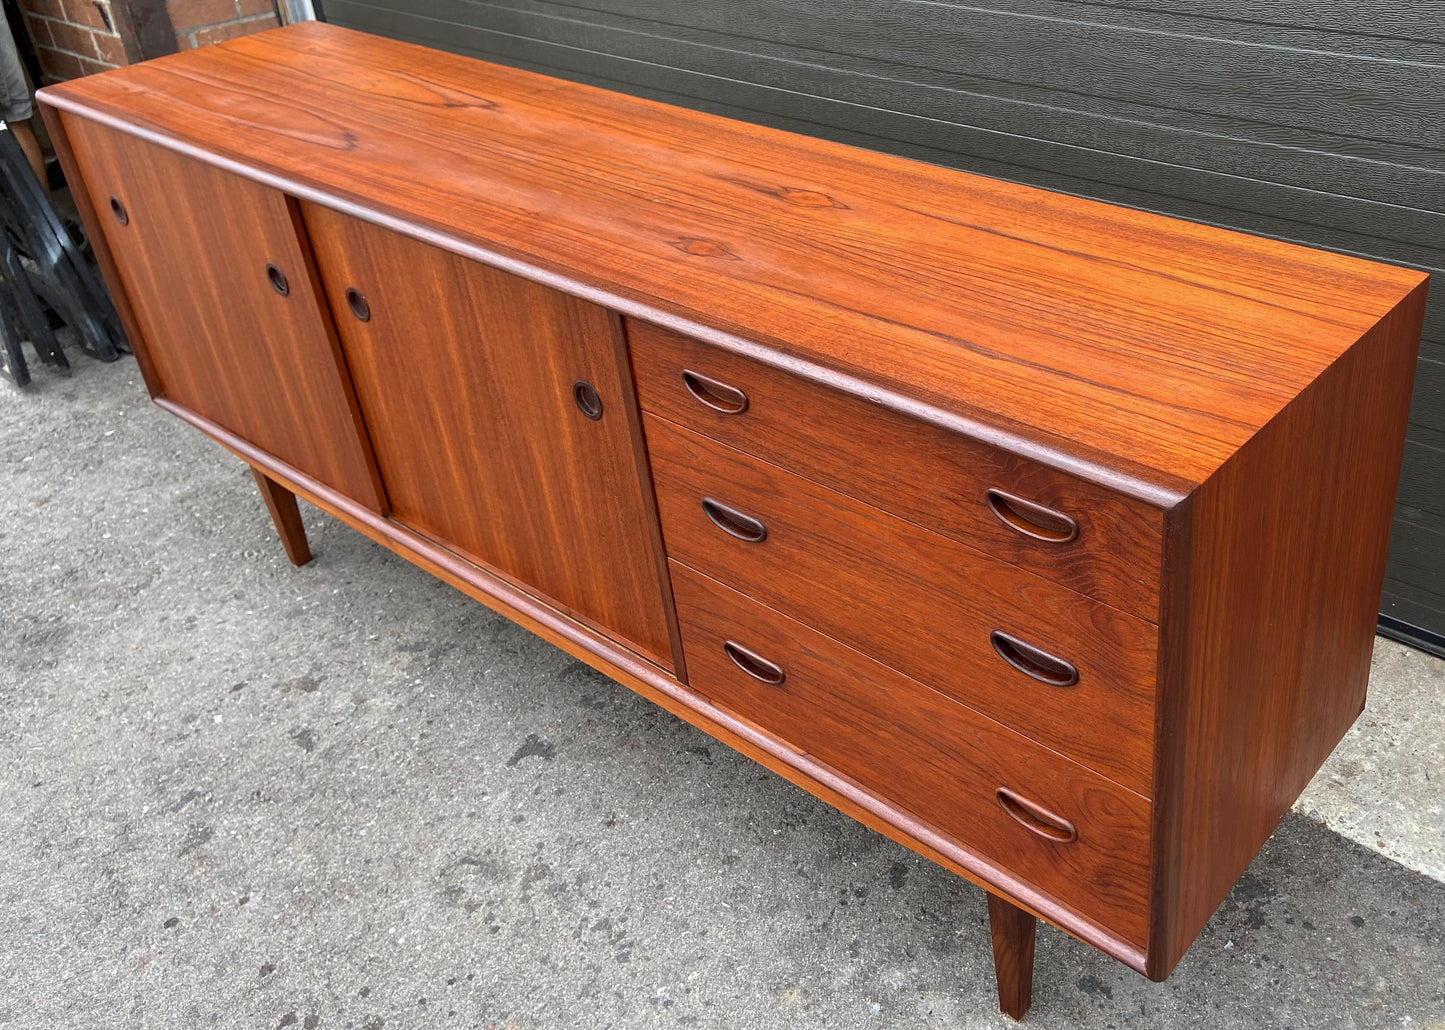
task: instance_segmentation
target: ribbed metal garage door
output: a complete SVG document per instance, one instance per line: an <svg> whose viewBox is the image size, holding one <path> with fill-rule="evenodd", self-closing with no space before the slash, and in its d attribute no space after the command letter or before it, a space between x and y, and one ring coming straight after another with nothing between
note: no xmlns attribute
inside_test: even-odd
<svg viewBox="0 0 1445 1030"><path fill-rule="evenodd" d="M1445 3L1390 0L996 0L986 7L931 0L584 0L568 5L530 0L324 0L324 16L337 23L690 106L1058 190L1436 271L1445 266ZM1445 278L1433 285L1399 490L1381 628L1437 648L1445 644Z"/></svg>

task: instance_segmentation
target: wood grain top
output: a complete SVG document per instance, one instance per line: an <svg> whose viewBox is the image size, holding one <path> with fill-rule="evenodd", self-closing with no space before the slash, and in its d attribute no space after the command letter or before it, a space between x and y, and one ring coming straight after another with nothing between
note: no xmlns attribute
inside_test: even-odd
<svg viewBox="0 0 1445 1030"><path fill-rule="evenodd" d="M330 26L309 22L46 88L41 101L116 124L322 203L337 206L604 303L897 406L1165 505L1194 489L1426 277L1421 273L1125 209L712 116Z"/></svg>

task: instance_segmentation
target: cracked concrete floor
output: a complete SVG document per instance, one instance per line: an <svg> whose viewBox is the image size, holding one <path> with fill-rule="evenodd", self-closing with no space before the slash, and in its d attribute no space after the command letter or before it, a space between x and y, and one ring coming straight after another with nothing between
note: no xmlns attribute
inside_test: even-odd
<svg viewBox="0 0 1445 1030"><path fill-rule="evenodd" d="M132 361L104 367L80 356L69 381L40 370L30 391L0 386L0 1025L17 1027L626 1028L998 1027L982 893L830 809L312 509L302 506L317 560L301 571L288 566L243 464L147 402ZM1445 1027L1445 887L1439 881L1442 662L1382 642L1367 714L1260 855L1168 982L1156 985L1047 926L1040 929L1031 1025L1045 1027Z"/></svg>

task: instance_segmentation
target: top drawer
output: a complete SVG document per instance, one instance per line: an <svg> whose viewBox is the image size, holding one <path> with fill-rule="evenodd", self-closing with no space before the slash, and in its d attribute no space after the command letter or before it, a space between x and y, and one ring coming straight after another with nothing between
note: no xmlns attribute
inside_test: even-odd
<svg viewBox="0 0 1445 1030"><path fill-rule="evenodd" d="M645 322L628 319L627 330L640 405L644 409L1152 622L1157 622L1163 515L1160 510L1096 485L953 432Z"/></svg>

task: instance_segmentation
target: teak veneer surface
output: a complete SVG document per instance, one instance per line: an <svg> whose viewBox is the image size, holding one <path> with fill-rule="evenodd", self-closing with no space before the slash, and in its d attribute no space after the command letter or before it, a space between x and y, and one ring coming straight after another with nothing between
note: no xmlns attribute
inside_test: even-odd
<svg viewBox="0 0 1445 1030"><path fill-rule="evenodd" d="M153 391L211 419L372 508L380 511L384 500L331 322L325 317L309 251L298 237L296 204L282 193L155 146L91 121L69 118L66 130L74 145L88 199L100 218L90 235L114 255L124 289L112 288L139 329ZM268 264L284 277L286 294L278 293L268 278Z"/></svg>
<svg viewBox="0 0 1445 1030"><path fill-rule="evenodd" d="M605 303L815 376L842 377L863 393L969 430L1006 439L1032 454L1168 505L1196 487L1425 278L1419 273L1061 195L708 115L310 22L47 88L47 103L104 120L375 221L401 226Z"/></svg>
<svg viewBox="0 0 1445 1030"><path fill-rule="evenodd" d="M627 333L639 404L643 409L819 483L1153 622L1159 615L1159 572L1163 554L1163 512L1154 506L941 427L637 319L629 319ZM986 495L997 488L1067 515L1078 524L1078 537L1068 542L1043 542L1009 527L990 510ZM684 384L687 371L742 392L748 401L742 412L720 411L698 400Z"/></svg>
<svg viewBox="0 0 1445 1030"><path fill-rule="evenodd" d="M644 420L664 538L669 556L835 638L1148 797L1152 795L1156 628L1140 619L877 510L647 413ZM1049 686L1014 669L994 650L989 634L998 629L1073 664L1079 681L1068 687ZM702 510L709 497L764 523L767 537L759 543L740 540L719 529Z"/></svg>
<svg viewBox="0 0 1445 1030"><path fill-rule="evenodd" d="M152 397L252 464L293 561L306 557L293 491L870 825L1008 899L990 906L1002 1005L1013 1014L1027 1007L1032 922L1009 906L1046 918L1157 980L1167 975L1362 706L1426 285L1421 274L1049 193L714 117L312 23L47 88L41 105ZM1078 814L1076 851L1008 847L1021 814L959 795L1002 777L1047 808ZM1076 518L1079 536L1051 542L980 518L992 489ZM989 647L996 627L1076 665L1072 687L1038 685ZM692 367L750 392L747 415L701 413L682 370ZM791 679L761 689L722 645L734 633L789 667ZM766 544L736 540L701 511L706 496L766 521ZM573 375L595 385L602 421L566 404ZM348 285L368 295L373 321L348 320ZM284 268L291 290L266 285L266 264ZM112 216L110 194L131 203L129 225Z"/></svg>
<svg viewBox="0 0 1445 1030"><path fill-rule="evenodd" d="M625 409L632 384L622 378L622 328L606 309L328 209L302 203L303 216L395 519L505 572L565 609L589 619L668 668L674 664L649 508ZM601 418L589 419L575 405L572 390L578 380L592 384L601 403ZM358 294L361 316L350 308L348 289Z"/></svg>
<svg viewBox="0 0 1445 1030"><path fill-rule="evenodd" d="M1149 801L1029 739L706 576L673 561L673 577L691 686L708 698L769 730L802 752L863 783L880 796L903 806L965 846L1007 867L1071 907L1098 920L1141 947L1147 942ZM996 800L1000 787L1012 791L1074 825L1078 837L1070 841L1051 840L1015 821ZM744 647L783 670L781 684L763 684L736 665L723 650L728 641Z"/></svg>

